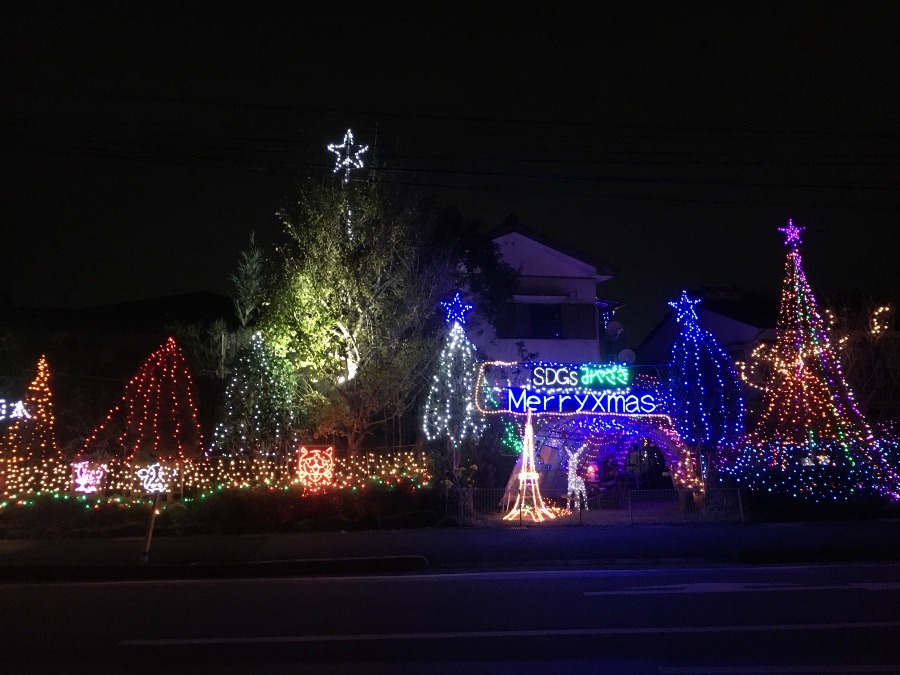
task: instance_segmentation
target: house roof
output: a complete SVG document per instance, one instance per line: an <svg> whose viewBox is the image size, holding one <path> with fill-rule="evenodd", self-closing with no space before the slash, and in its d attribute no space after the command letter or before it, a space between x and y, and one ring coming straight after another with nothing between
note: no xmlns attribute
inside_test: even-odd
<svg viewBox="0 0 900 675"><path fill-rule="evenodd" d="M486 233L493 241L508 234L517 233L543 245L554 249L576 260L594 267L599 275L612 277L620 271L617 267L587 255L583 252L559 241L519 222L515 216L510 216L498 227L490 230Z"/></svg>

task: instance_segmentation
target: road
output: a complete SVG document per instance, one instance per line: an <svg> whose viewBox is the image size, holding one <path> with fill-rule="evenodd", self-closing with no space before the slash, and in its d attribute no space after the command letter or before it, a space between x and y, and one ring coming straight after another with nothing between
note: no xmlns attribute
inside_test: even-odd
<svg viewBox="0 0 900 675"><path fill-rule="evenodd" d="M576 570L547 570L350 577L76 583L6 584L0 588L1 647L9 672L96 672L100 669L134 672L396 672L604 672L631 673L792 672L900 672L900 564L885 563L796 566L723 566Z"/></svg>

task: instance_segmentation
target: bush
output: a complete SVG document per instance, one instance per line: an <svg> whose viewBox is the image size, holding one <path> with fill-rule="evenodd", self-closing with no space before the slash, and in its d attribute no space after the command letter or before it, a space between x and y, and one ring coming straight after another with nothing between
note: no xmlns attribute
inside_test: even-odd
<svg viewBox="0 0 900 675"><path fill-rule="evenodd" d="M204 497L171 503L162 502L155 524L155 535L226 534L272 533L276 532L428 527L438 523L441 500L434 490L413 489L408 486L378 484L354 491L330 491L319 494L305 495L298 489L240 489L216 491ZM144 536L149 522L151 505L108 502L98 503L79 498L40 496L23 505L11 505L0 510L0 538L94 537Z"/></svg>

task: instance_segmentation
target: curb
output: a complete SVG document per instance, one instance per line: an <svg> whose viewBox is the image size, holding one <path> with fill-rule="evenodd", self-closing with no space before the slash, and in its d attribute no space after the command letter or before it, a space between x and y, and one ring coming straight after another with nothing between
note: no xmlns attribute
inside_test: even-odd
<svg viewBox="0 0 900 675"><path fill-rule="evenodd" d="M900 546L858 546L856 547L835 547L797 548L776 550L770 549L745 549L736 551L733 557L734 562L743 563L818 563L841 562L871 562L894 561L900 560Z"/></svg>
<svg viewBox="0 0 900 675"><path fill-rule="evenodd" d="M242 563L193 563L185 565L51 565L45 564L0 567L0 582L89 582L112 581L168 580L226 579L347 574L397 573L426 570L430 566L426 557L418 555L376 557L304 559L250 562Z"/></svg>

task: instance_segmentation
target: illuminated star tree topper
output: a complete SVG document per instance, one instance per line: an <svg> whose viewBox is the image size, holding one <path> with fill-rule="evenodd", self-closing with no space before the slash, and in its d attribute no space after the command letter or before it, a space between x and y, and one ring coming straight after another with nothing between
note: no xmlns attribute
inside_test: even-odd
<svg viewBox="0 0 900 675"><path fill-rule="evenodd" d="M682 291L680 298L676 301L670 301L667 304L676 310L676 322L682 325L693 325L699 319L694 308L701 301L697 299L692 300L688 296L686 291Z"/></svg>
<svg viewBox="0 0 900 675"><path fill-rule="evenodd" d="M345 184L349 182L351 169L360 169L364 166L361 155L368 151L368 145L355 145L353 141L353 135L352 130L348 129L344 137L342 144L330 144L326 147L329 151L335 153L336 157L334 173L337 173L343 169L344 175L341 181Z"/></svg>
<svg viewBox="0 0 900 675"><path fill-rule="evenodd" d="M466 313L472 310L473 306L464 302L460 293L458 291L450 301L443 301L440 303L446 312L446 324L458 323L465 326L466 320Z"/></svg>
<svg viewBox="0 0 900 675"><path fill-rule="evenodd" d="M778 231L783 233L786 239L785 244L795 248L799 246L802 242L800 236L802 232L805 228L796 226L793 223L792 219L788 219L788 226L783 228L778 228Z"/></svg>

